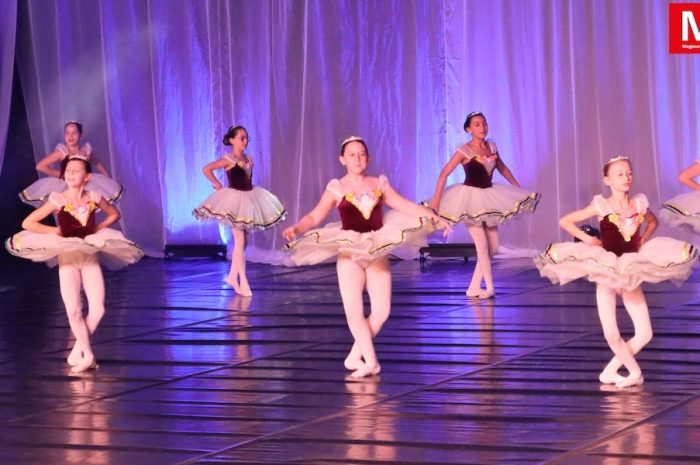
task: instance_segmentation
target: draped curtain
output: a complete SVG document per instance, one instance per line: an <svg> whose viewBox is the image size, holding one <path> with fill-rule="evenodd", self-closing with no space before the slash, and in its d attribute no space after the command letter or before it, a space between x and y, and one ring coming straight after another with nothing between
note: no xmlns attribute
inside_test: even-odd
<svg viewBox="0 0 700 465"><path fill-rule="evenodd" d="M17 19L17 0L8 0L3 2L2 13L0 16L0 170L3 165L8 129L11 102L15 44Z"/></svg>
<svg viewBox="0 0 700 465"><path fill-rule="evenodd" d="M634 159L636 188L649 196L652 206L682 190L675 177L698 154L698 79L700 63L693 55L668 54L668 2L652 0L535 0L531 1L385 0L241 0L237 1L135 0L31 0L20 3L17 19L17 58L37 160L62 139L63 122L80 119L96 154L126 190L120 205L124 233L154 254L166 243L211 243L231 240L225 228L195 222L190 211L212 191L200 168L226 153L220 139L230 124L244 124L250 133L249 151L255 162L254 182L277 194L290 212L289 225L314 206L329 179L344 174L337 160L340 142L352 133L364 137L372 154L371 172L386 174L398 190L408 198L422 200L431 196L440 171L457 146L469 139L462 129L465 114L477 108L485 113L503 159L522 185L543 193L539 211L502 228L502 242L518 248L538 248L562 236L556 225L561 214L588 204L593 195L602 192L602 164L610 156L624 154ZM250 235L251 244L265 250L279 249L283 242L279 229ZM454 172L450 182L462 182L463 173ZM464 240L463 228L452 240Z"/></svg>

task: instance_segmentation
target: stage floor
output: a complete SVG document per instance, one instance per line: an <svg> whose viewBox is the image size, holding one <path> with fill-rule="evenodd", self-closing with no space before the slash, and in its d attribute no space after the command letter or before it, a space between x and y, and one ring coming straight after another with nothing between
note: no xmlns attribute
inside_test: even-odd
<svg viewBox="0 0 700 465"><path fill-rule="evenodd" d="M351 380L341 364L351 344L338 294L334 265L293 269L251 264L248 270L255 296L241 299L222 281L229 264L220 260L145 260L123 271L107 274L107 314L93 340L100 370L72 376L65 362L71 338L58 289L57 271L29 263L4 264L0 270L0 464L168 465L173 464L387 464L686 464L700 461L700 270L680 289L668 284L645 287L655 332L654 339L639 358L646 384L623 391L601 387L596 377L611 355L599 328L592 285L578 282L559 288L542 279L527 260L496 263L497 297L488 301L468 301L463 293L474 264L456 260L429 260L423 270L417 261L393 263L394 291L392 315L376 342L383 373L360 381Z"/></svg>

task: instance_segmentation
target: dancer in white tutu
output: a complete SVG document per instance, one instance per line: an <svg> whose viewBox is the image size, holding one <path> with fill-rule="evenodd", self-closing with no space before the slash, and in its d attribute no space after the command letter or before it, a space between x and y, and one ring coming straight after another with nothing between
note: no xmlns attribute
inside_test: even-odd
<svg viewBox="0 0 700 465"><path fill-rule="evenodd" d="M316 207L293 226L282 233L289 242L287 249L291 251L293 261L298 265L315 264L337 257L337 272L340 292L348 325L355 342L344 363L347 369L353 371L352 376L358 378L380 373L380 366L374 349L373 340L389 316L391 304L391 273L387 254L394 248L405 244L409 241L419 241L437 227L449 233L449 225L433 212L402 197L392 188L385 176L374 177L365 175L370 155L362 138L352 136L342 143L339 161L348 171L342 178L331 180ZM342 222L330 224L323 228L313 230L336 206ZM363 304L363 292L366 287L370 299L372 311L365 320ZM382 210L383 203L395 209L384 217ZM291 241L299 234L301 238Z"/></svg>
<svg viewBox="0 0 700 465"><path fill-rule="evenodd" d="M97 194L112 204L121 197L123 190L121 185L109 177L109 173L105 167L92 153L92 146L88 143L80 144L83 132L81 123L74 121L69 121L64 126L64 143L58 143L54 150L37 163L36 170L48 176L36 181L22 191L19 195L22 201L35 207L39 207L45 203L50 193L64 191L67 186L63 179L63 171L68 158L80 157L90 162L94 171L91 175L90 179L85 189ZM54 166L58 164L58 169Z"/></svg>
<svg viewBox="0 0 700 465"><path fill-rule="evenodd" d="M47 202L28 216L21 225L26 229L6 241L6 248L12 255L33 260L46 262L51 266L58 264L61 293L72 332L76 340L67 360L72 367L71 371L77 373L97 368L89 337L96 329L104 314L104 282L100 266L100 262L113 269L119 268L138 261L143 255L142 250L118 231L107 228L120 218L120 213L97 193L85 189L90 178L91 164L83 158L68 159L65 169L65 180L67 187L63 192L54 192L49 195ZM83 287L88 301L89 309L87 316L83 317L80 291ZM41 220L55 213L59 227L44 225ZM99 207L106 215L103 221L96 223L95 214Z"/></svg>
<svg viewBox="0 0 700 465"><path fill-rule="evenodd" d="M542 275L555 283L563 284L581 277L595 283L598 312L606 340L615 355L599 375L600 382L622 388L642 384L644 380L641 369L634 356L652 339L652 329L647 305L640 284L644 282L656 283L667 280L679 283L687 279L697 258L697 251L691 244L665 237L650 238L659 223L649 210L647 198L643 194L629 195L632 179L632 163L625 157L610 158L604 167L604 183L611 189L611 196L607 198L597 194L589 206L563 216L559 223L563 229L583 242L568 242L552 244L534 260ZM616 294L621 294L624 305L633 322L634 336L626 342L620 335L616 315ZM589 235L576 227L576 223L596 216L600 223L600 239ZM624 377L618 373L622 365L628 370L628 376Z"/></svg>
<svg viewBox="0 0 700 465"><path fill-rule="evenodd" d="M464 222L475 244L477 255L477 261L471 281L466 290L466 295L471 298L487 299L494 296L494 287L491 269L491 258L498 249L499 242L497 226L517 216L523 212L533 212L539 200L539 194L521 189L517 181L500 156L494 140L486 139L488 132L488 124L485 117L481 112L476 111L467 115L463 128L472 137L470 141L458 147L455 153L443 168L439 176L433 198L429 201L429 206L441 216L454 224ZM463 168L466 176L464 184L453 185L445 189L447 178L460 164ZM493 171L497 169L511 185L492 184ZM485 288L480 287L483 280Z"/></svg>
<svg viewBox="0 0 700 465"><path fill-rule="evenodd" d="M700 175L700 160L697 160L694 164L688 167L681 172L678 177L679 181L693 190L692 192L680 194L663 203L660 213L661 219L672 226L690 230L695 233L700 233L700 185L694 179Z"/></svg>
<svg viewBox="0 0 700 465"><path fill-rule="evenodd" d="M244 251L247 231L258 229L263 230L275 226L286 218L287 212L276 196L262 188L252 185L253 160L244 152L248 144L248 131L242 126L231 126L223 137L223 144L231 146L232 150L217 161L207 164L203 169L203 173L212 184L215 191L192 212L198 220L214 220L232 227L234 246L230 271L226 280L234 289L238 295L253 296L246 274ZM225 188L214 175L213 170L224 169L227 175L229 187Z"/></svg>

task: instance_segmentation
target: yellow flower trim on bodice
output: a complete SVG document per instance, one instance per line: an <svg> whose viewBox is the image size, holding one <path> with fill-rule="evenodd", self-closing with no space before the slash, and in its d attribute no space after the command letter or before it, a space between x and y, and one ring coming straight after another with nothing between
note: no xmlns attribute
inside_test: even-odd
<svg viewBox="0 0 700 465"><path fill-rule="evenodd" d="M377 188L374 191L356 196L351 192L345 194L344 199L356 207L360 212L365 220L369 220L370 217L375 207L380 201L383 193Z"/></svg>
<svg viewBox="0 0 700 465"><path fill-rule="evenodd" d="M621 220L619 214L615 213L608 214L609 221L616 226L625 242L629 242L637 231L642 223L644 222L644 216L641 212Z"/></svg>
<svg viewBox="0 0 700 465"><path fill-rule="evenodd" d="M97 207L96 203L92 199L83 207L74 208L76 207L68 202L63 206L63 210L70 214L73 217L83 226L86 226L90 216L90 213L94 211Z"/></svg>

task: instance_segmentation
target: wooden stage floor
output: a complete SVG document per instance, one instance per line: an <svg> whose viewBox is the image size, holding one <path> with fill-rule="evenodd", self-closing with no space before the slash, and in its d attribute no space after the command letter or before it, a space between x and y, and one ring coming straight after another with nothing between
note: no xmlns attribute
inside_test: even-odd
<svg viewBox="0 0 700 465"><path fill-rule="evenodd" d="M456 260L429 260L423 271L417 262L394 262L394 301L391 319L376 340L382 375L359 381L350 380L341 363L351 343L339 299L334 266L291 269L252 264L248 268L255 296L239 298L222 281L229 264L220 260L147 260L117 273L107 273L107 314L93 340L100 370L73 376L64 361L70 341L55 270L22 261L2 264L0 275L0 464L170 465L175 464L530 464L681 465L700 461L700 271L680 289L666 284L645 287L655 329L655 339L639 357L647 383L624 391L600 387L596 376L610 357L597 320L592 286L581 281L560 288L542 280L527 260L496 263L497 297L489 301L467 301L463 291L474 264Z"/></svg>

